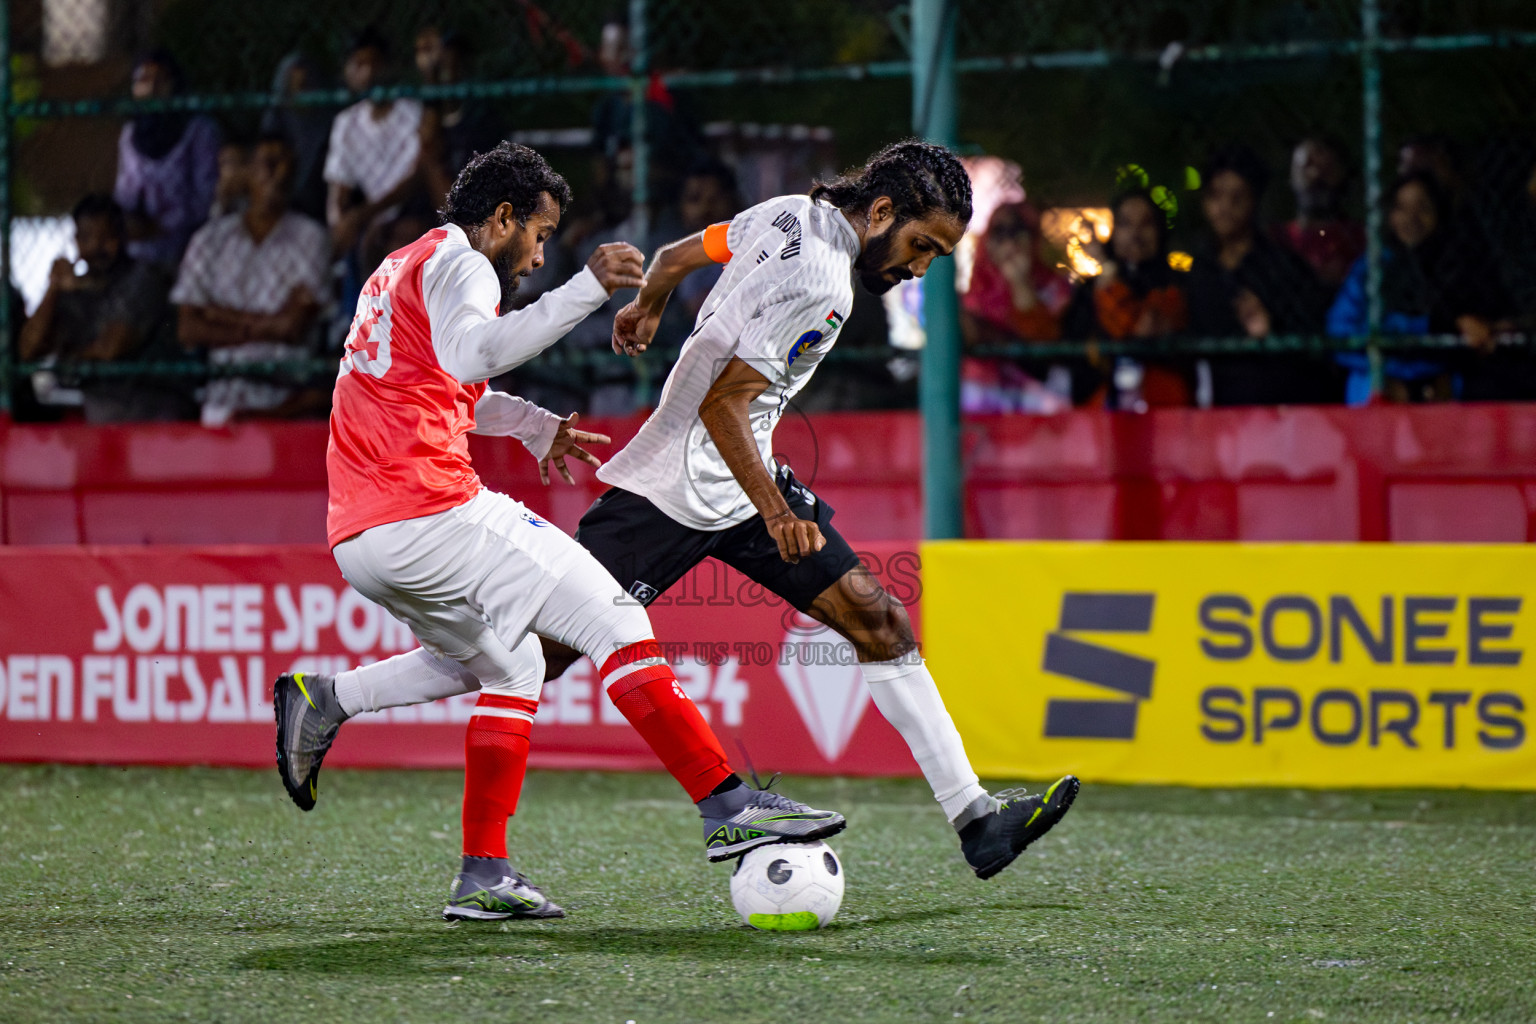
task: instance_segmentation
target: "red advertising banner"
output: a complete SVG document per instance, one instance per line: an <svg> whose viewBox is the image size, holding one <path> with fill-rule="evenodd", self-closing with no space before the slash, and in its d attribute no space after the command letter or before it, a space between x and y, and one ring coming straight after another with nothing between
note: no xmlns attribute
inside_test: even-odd
<svg viewBox="0 0 1536 1024"><path fill-rule="evenodd" d="M155 547L0 547L0 760L265 766L275 759L270 686L278 674L291 671L329 673L414 648L408 629L346 585L324 546ZM708 561L650 608L652 621L683 685L739 764L744 751L759 770L812 774L914 774L916 768L902 740L873 707L850 645L723 565ZM535 766L627 770L660 768L654 756L601 692L592 664L584 658L544 689L532 741ZM342 729L327 764L382 767L457 767L463 764L463 733L476 695L359 716ZM920 564L915 544L866 544L865 560L917 618Z"/></svg>

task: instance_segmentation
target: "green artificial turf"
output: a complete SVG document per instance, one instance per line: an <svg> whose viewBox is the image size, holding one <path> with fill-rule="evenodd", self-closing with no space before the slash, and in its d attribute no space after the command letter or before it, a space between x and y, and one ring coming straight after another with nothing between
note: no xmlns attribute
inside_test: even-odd
<svg viewBox="0 0 1536 1024"><path fill-rule="evenodd" d="M697 818L665 776L534 773L513 826L514 861L571 913L565 921L446 926L437 916L456 864L459 775L443 772L326 772L316 812L298 813L271 772L0 766L0 1020L506 1021L539 1022L1024 1020L1393 1021L1536 1020L1536 795L1429 792L1209 791L1088 785L1062 825L993 882L977 882L920 782L788 779L786 793L848 814L851 828L833 842L845 863L849 888L836 924L820 933L757 933L741 927L728 900L728 867L705 863Z"/></svg>

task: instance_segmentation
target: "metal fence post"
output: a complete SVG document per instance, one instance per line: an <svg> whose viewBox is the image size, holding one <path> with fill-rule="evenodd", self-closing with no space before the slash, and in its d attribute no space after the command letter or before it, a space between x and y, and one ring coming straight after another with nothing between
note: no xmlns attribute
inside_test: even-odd
<svg viewBox="0 0 1536 1024"><path fill-rule="evenodd" d="M631 104L630 129L633 176L632 193L632 221L640 238L649 233L649 164L646 98L648 83L649 58L646 19L647 0L629 0L629 29L631 56L629 89Z"/></svg>
<svg viewBox="0 0 1536 1024"><path fill-rule="evenodd" d="M961 343L953 258L935 260L923 280L923 304L926 340L922 353L919 390L924 440L923 487L925 537L930 539L957 538L963 534L962 493L964 473L962 464L959 397ZM952 148L957 142L957 95L955 61L956 8L952 0L912 0L912 35L913 130L918 136Z"/></svg>
<svg viewBox="0 0 1536 1024"><path fill-rule="evenodd" d="M1378 342L1382 317L1382 153L1380 39L1380 21L1379 0L1362 0L1361 14L1363 35L1361 50L1363 94L1363 146L1367 244L1367 268L1366 283L1369 343L1367 351L1370 368L1372 396L1380 395L1382 388L1382 358Z"/></svg>
<svg viewBox="0 0 1536 1024"><path fill-rule="evenodd" d="M12 80L10 3L0 4L0 284L4 284L0 296L0 416L10 413L12 394L12 353L14 348L11 291L12 240L11 236L12 176Z"/></svg>

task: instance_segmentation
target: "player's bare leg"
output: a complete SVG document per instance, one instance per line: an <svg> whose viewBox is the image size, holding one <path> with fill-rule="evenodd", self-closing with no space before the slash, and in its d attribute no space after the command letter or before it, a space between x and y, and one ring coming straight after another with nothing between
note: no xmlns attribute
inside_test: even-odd
<svg viewBox="0 0 1536 1024"><path fill-rule="evenodd" d="M1056 824L1072 805L1080 784L1074 776L1065 776L1039 795L1029 795L1020 790L989 794L982 786L965 753L963 743L920 654L904 605L886 592L872 573L860 564L817 597L808 613L852 642L876 706L908 744L943 811L959 835L965 857L979 878L989 878L1008 865L1022 850Z"/></svg>

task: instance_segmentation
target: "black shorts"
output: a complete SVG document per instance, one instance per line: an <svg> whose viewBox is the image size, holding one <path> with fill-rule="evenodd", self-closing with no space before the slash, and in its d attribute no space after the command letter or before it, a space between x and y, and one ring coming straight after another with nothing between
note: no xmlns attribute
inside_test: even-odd
<svg viewBox="0 0 1536 1024"><path fill-rule="evenodd" d="M787 468L779 468L775 481L796 517L815 521L826 542L822 550L793 563L785 562L759 516L722 531L700 531L676 522L647 499L619 488L611 488L595 502L581 520L575 537L615 578L623 589L647 606L703 560L711 557L727 564L805 613L818 596L861 562L856 554L831 524L834 510L800 483Z"/></svg>

